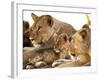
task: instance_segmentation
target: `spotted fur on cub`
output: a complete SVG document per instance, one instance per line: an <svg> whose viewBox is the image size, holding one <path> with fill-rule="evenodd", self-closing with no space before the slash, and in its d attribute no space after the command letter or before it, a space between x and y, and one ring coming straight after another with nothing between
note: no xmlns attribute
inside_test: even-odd
<svg viewBox="0 0 100 80"><path fill-rule="evenodd" d="M24 47L23 61L24 61L23 64L24 68L23 66L24 69L28 67L27 66L29 67L36 68L42 68L46 66L48 67L52 67L52 64L55 60L68 58L66 55L66 53L63 53L63 49L61 52L60 50L62 49L59 49L61 45L65 43L67 39L67 34L61 33L63 34L58 35L60 36L55 36L55 42L57 42L53 48L43 49L33 48L35 47L31 48L27 48L25 49ZM59 51L60 52L57 51L58 49ZM34 67L31 66L32 64L33 66ZM30 63L30 66L29 65ZM47 66L48 65L50 66Z"/></svg>

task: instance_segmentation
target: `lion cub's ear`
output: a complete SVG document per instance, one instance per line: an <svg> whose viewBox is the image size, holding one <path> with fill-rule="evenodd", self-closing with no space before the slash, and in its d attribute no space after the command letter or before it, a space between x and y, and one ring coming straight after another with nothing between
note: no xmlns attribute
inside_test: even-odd
<svg viewBox="0 0 100 80"><path fill-rule="evenodd" d="M79 34L81 35L82 39L85 39L87 37L87 33L86 29L83 29Z"/></svg>
<svg viewBox="0 0 100 80"><path fill-rule="evenodd" d="M89 25L87 24L85 24L81 27L84 29L84 28L89 29L90 29Z"/></svg>
<svg viewBox="0 0 100 80"><path fill-rule="evenodd" d="M59 45L64 45L68 40L68 35L64 33L63 33L59 35L56 42L58 46Z"/></svg>
<svg viewBox="0 0 100 80"><path fill-rule="evenodd" d="M54 47L56 50L59 50L63 47L63 45L67 43L68 39L68 35L64 33L63 33L59 35L58 35L56 39L56 43ZM58 52L59 51L57 51L57 52Z"/></svg>
<svg viewBox="0 0 100 80"><path fill-rule="evenodd" d="M44 18L47 24L48 24L51 28L53 24L53 20L51 16L49 15L45 15Z"/></svg>
<svg viewBox="0 0 100 80"><path fill-rule="evenodd" d="M38 16L33 13L31 13L31 16L34 22L35 21L38 19Z"/></svg>
<svg viewBox="0 0 100 80"><path fill-rule="evenodd" d="M62 35L61 33L61 36L65 42L68 40L68 35L63 33Z"/></svg>

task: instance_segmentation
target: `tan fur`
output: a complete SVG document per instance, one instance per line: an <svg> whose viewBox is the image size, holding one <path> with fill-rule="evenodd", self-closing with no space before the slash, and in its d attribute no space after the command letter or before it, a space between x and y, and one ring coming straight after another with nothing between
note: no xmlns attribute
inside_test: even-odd
<svg viewBox="0 0 100 80"><path fill-rule="evenodd" d="M56 61L59 57L58 52L57 54L54 50L50 49L42 50L38 50L34 48L29 50L24 50L23 59L24 63L23 61L23 68L25 69L28 64L32 64L35 68L38 63L36 63L41 61L45 63L46 64L52 64L55 59ZM38 64L38 68L39 67L41 67L41 63L40 66ZM44 66L45 66L45 65L44 64ZM42 65L42 67L43 67L43 66Z"/></svg>
<svg viewBox="0 0 100 80"><path fill-rule="evenodd" d="M67 55L71 55L69 56L73 59L72 60L71 62L65 62L60 65L56 66L59 68L60 67L69 67L82 66L86 65L88 62L90 65L91 60L90 49L90 44L87 43L90 43L90 31L89 31L85 28L86 29L82 29L78 31L70 38L69 39L69 44L68 46L68 42L64 44L59 48L64 50L62 51L67 53L65 54Z"/></svg>
<svg viewBox="0 0 100 80"><path fill-rule="evenodd" d="M58 37L57 37L55 42L56 42L55 46L53 47L57 50L59 50L60 58L61 59L70 58L69 54L66 52L67 47L68 49L69 43L68 38L69 38L67 34L65 33L60 34Z"/></svg>
<svg viewBox="0 0 100 80"><path fill-rule="evenodd" d="M65 53L64 57L65 56L68 55L66 56L70 55L71 61L64 61L59 65L58 65L60 60L59 58L58 64L55 60L53 64L55 64L52 66L55 66L59 68L64 67L69 67L84 66L90 66L91 64L91 31L90 27L91 23L90 19L88 15L86 15L87 23L81 27L83 28L79 30L75 33L75 34L70 37L68 41L67 39L67 42L59 46L60 45L56 45L60 47L58 48L61 49L63 53Z"/></svg>
<svg viewBox="0 0 100 80"><path fill-rule="evenodd" d="M55 19L56 18L53 18L49 15L44 15L40 17L37 16L33 18L35 22L30 29L30 37L34 45L34 41L37 44L42 44L42 46L41 48L36 48L28 50L24 50L23 59L24 63L23 61L24 70L26 68L28 64L30 64L35 67L32 68L39 68L47 65L48 64L52 64L52 63L57 61L62 61L60 60L64 59L64 62L60 64L58 63L60 62L56 63L59 64L59 65L56 66L57 67L69 67L82 66L86 65L91 62L91 53L90 55L91 47L90 49L91 44L90 37L91 37L89 25L86 24L85 27L84 27L76 32L76 30L73 30L71 26L71 25L65 23ZM34 16L33 13L32 16ZM45 47L43 47L44 44ZM52 66L55 66L56 64ZM50 46L52 47L47 47ZM69 27L70 25L70 29Z"/></svg>
<svg viewBox="0 0 100 80"><path fill-rule="evenodd" d="M53 35L56 34L58 35L62 33L67 33L68 35L69 36L70 36L76 32L76 31L73 27L73 26L69 24L56 19L49 15L43 15L39 17L38 17L34 14L32 12L32 18L34 21L34 22L30 29L30 38L34 46L34 44L42 44L43 44L43 43L48 45L48 47L49 47L48 43L52 43L54 41L52 40L51 40ZM53 44L52 46L54 46Z"/></svg>

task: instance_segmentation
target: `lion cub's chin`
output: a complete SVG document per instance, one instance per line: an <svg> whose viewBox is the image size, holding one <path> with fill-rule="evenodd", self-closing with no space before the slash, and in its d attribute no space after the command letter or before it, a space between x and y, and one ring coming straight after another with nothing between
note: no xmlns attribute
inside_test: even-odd
<svg viewBox="0 0 100 80"><path fill-rule="evenodd" d="M60 50L55 48L54 49L54 50L56 53L60 53Z"/></svg>

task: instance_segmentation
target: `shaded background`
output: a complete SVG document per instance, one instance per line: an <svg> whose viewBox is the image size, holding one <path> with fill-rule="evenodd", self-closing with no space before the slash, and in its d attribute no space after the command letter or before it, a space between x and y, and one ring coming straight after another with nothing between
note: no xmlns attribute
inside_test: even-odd
<svg viewBox="0 0 100 80"><path fill-rule="evenodd" d="M23 14L23 20L29 21L30 27L34 22L31 17L31 14L32 12L39 16L44 15L48 15L46 14L50 15L59 20L70 24L73 26L74 26L75 29L80 30L78 29L82 28L83 25L86 24L86 14L76 13L65 13L61 12L63 13L55 12L48 12L34 11L24 11ZM91 18L91 14L89 14L90 20Z"/></svg>

